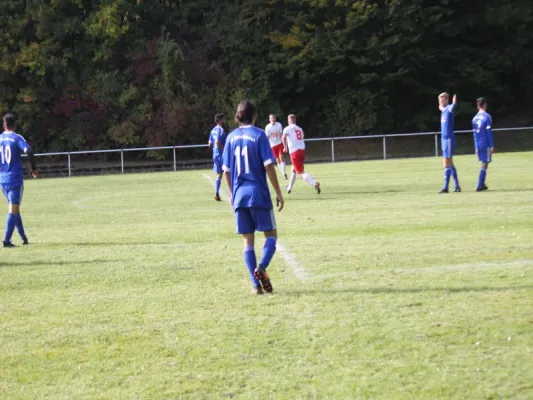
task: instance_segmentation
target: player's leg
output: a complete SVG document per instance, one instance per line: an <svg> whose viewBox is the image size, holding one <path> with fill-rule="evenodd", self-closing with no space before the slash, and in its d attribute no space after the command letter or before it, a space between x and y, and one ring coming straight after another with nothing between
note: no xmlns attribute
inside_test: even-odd
<svg viewBox="0 0 533 400"><path fill-rule="evenodd" d="M449 143L449 159L451 171L451 175L454 181L455 185L454 192L461 192L460 184L459 183L458 174L453 161L453 156L455 148L455 139L448 139Z"/></svg>
<svg viewBox="0 0 533 400"><path fill-rule="evenodd" d="M263 249L262 256L260 260L259 265L255 270L254 275L260 282L264 291L271 293L273 289L270 279L266 271L276 251L277 236L277 232L275 218L273 210L251 209L252 215L254 219L256 227L256 230L264 232L265 238L265 242Z"/></svg>
<svg viewBox="0 0 533 400"><path fill-rule="evenodd" d="M491 161L490 148L485 149L478 149L478 158L481 162L481 167L478 179L478 183L475 191L483 191L488 189L485 183L487 172L489 162Z"/></svg>
<svg viewBox="0 0 533 400"><path fill-rule="evenodd" d="M223 171L222 170L222 161L220 157L216 157L213 159L214 163L214 168L213 166L214 171L217 175L217 177L215 183L215 197L214 197L216 201L221 201L221 199L219 193L221 185Z"/></svg>
<svg viewBox="0 0 533 400"><path fill-rule="evenodd" d="M296 165L297 164L296 157L296 152L294 152L290 154L291 164L292 164L291 175L289 182L289 184L286 188L289 195L290 194L294 185L297 176Z"/></svg>
<svg viewBox="0 0 533 400"><path fill-rule="evenodd" d="M259 281L255 278L254 274L257 267L257 261L254 246L254 236L255 228L253 219L249 208L240 208L235 211L237 229L237 233L243 235L244 253L244 261L249 273L250 279L252 283L255 293L259 294L263 293L262 287Z"/></svg>
<svg viewBox="0 0 533 400"><path fill-rule="evenodd" d="M451 176L452 172L451 165L452 167L451 150L451 140L447 139L441 139L441 146L443 159L444 175L444 185L442 189L439 193L449 193L449 183Z"/></svg>
<svg viewBox="0 0 533 400"><path fill-rule="evenodd" d="M316 182L309 173L305 172L305 168L304 164L305 160L305 153L302 149L301 151L298 151L297 170L297 171L304 180L309 184L314 187L314 188L320 195L320 183Z"/></svg>
<svg viewBox="0 0 533 400"><path fill-rule="evenodd" d="M278 159L278 163L280 167L282 174L285 180L289 179L288 178L286 172L286 164L284 160L283 149L283 145L280 145L279 155Z"/></svg>
<svg viewBox="0 0 533 400"><path fill-rule="evenodd" d="M14 214L18 217L16 221L16 228L22 240L22 244L24 245L28 245L29 244L24 228L21 216L20 209L20 205L22 202L24 187L23 185L20 189L20 194L18 212Z"/></svg>
<svg viewBox="0 0 533 400"><path fill-rule="evenodd" d="M11 239L17 223L19 216L20 192L20 187L15 187L15 188L8 186L3 186L3 190L9 204L8 209L8 215L6 220L6 224L3 242L3 248L17 247L11 243Z"/></svg>

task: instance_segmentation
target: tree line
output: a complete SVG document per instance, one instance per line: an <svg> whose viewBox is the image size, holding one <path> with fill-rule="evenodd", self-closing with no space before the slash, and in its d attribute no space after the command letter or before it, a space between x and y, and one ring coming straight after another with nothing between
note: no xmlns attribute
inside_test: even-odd
<svg viewBox="0 0 533 400"><path fill-rule="evenodd" d="M259 125L266 124L270 112L283 116L294 112L309 136L331 136L440 129L436 96L443 91L459 94L458 126L467 128L472 117L476 97L487 96L497 126L505 121L531 122L533 80L533 3L492 0L413 0L408 2L400 0L148 0L5 0L0 3L0 43L1 47L0 112L15 111L19 118L21 131L39 152L139 146L157 146L203 142L217 112L225 112L230 128L236 102L245 97L253 99L260 109Z"/></svg>

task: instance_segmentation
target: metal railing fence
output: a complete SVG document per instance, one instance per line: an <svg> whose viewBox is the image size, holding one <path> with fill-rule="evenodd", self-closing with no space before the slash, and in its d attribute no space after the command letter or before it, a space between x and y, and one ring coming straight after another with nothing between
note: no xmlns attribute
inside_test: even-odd
<svg viewBox="0 0 533 400"><path fill-rule="evenodd" d="M204 167L211 162L206 144L152 147L43 153L36 154L37 157L53 159L51 163L44 164L50 173L44 175L61 176L74 176L76 171L81 175L107 173L123 173L130 171L175 170L200 166ZM306 153L310 162L333 162L364 159L384 159L404 157L439 156L439 140L440 132L423 132L419 133L409 133L332 137L312 138L306 139ZM494 128L496 147L499 147L497 135L501 133L522 132L525 136L521 138L516 150L533 150L533 127ZM467 138L461 135L473 132L471 130L461 130L456 131L458 142L458 154L473 152L473 145L471 135ZM131 153L152 152L156 155L155 160L126 160ZM77 159L80 164L77 168L73 163ZM180 158L178 152L183 153ZM182 155L188 152L188 156Z"/></svg>

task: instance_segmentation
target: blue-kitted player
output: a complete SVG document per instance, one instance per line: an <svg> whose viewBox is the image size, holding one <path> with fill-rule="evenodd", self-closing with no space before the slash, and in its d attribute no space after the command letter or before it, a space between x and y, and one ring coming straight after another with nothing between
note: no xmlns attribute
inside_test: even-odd
<svg viewBox="0 0 533 400"><path fill-rule="evenodd" d="M9 205L4 238L2 243L4 248L17 247L11 243L12 235L16 227L24 245L29 244L27 237L24 230L22 219L20 213L20 205L22 201L23 191L23 172L21 156L24 152L30 161L33 178L37 178L37 169L34 156L30 147L23 137L14 132L16 120L14 114L6 114L3 118L3 127L4 131L0 136L0 159L1 163L0 182L3 192L8 201Z"/></svg>
<svg viewBox="0 0 533 400"><path fill-rule="evenodd" d="M223 167L232 197L231 201L236 217L237 233L243 235L244 245L244 260L250 276L256 294L273 291L272 285L266 271L276 251L277 233L272 201L270 195L266 177L267 175L276 193L276 200L279 212L283 209L284 203L275 168L276 163L267 137L264 131L254 126L257 115L257 108L250 100L244 100L238 104L235 120L240 126L228 135L223 155ZM258 266L254 246L255 230L263 232L266 238L261 258Z"/></svg>
<svg viewBox="0 0 533 400"><path fill-rule="evenodd" d="M475 151L481 164L481 169L479 175L476 191L483 191L488 189L485 183L488 165L492 160L492 155L494 152L494 141L492 131L492 120L491 115L486 112L487 108L487 101L482 97L476 100L478 112L472 121Z"/></svg>
<svg viewBox="0 0 533 400"><path fill-rule="evenodd" d="M443 157L444 173L445 177L444 182L444 188L438 193L448 193L450 177L453 177L455 184L454 192L461 192L457 171L453 162L453 155L455 148L455 136L454 127L455 111L457 103L457 96L454 94L452 104L449 104L449 94L444 92L438 96L439 108L441 111L441 144Z"/></svg>
<svg viewBox="0 0 533 400"><path fill-rule="evenodd" d="M222 201L219 194L223 170L222 169L222 156L224 149L226 139L226 135L225 131L223 127L224 121L224 115L220 113L215 116L215 120L216 126L212 130L209 137L208 146L212 147L213 153L213 169L217 176L215 184L215 197L214 197L216 201Z"/></svg>

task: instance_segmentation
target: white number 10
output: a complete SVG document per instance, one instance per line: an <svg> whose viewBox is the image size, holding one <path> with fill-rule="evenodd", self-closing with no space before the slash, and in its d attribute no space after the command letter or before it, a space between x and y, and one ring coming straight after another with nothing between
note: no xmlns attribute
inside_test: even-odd
<svg viewBox="0 0 533 400"><path fill-rule="evenodd" d="M10 146L5 146L7 147L1 146L0 147L0 153L1 163L3 164L5 163L10 164L11 158L11 150Z"/></svg>
<svg viewBox="0 0 533 400"><path fill-rule="evenodd" d="M241 173L241 154L244 158L244 162L245 172L247 175L250 171L249 166L248 153L247 146L244 146L241 152L241 147L237 146L235 150L235 156L237 164L237 172L239 176Z"/></svg>

